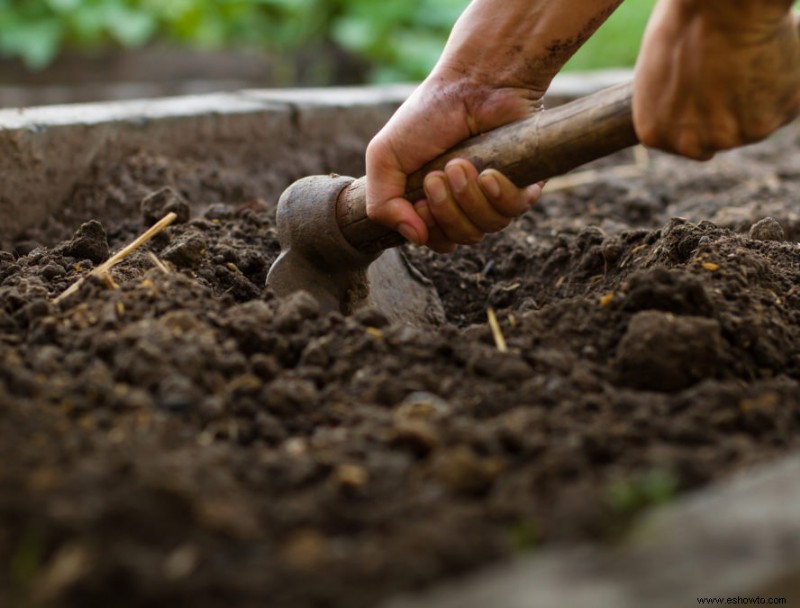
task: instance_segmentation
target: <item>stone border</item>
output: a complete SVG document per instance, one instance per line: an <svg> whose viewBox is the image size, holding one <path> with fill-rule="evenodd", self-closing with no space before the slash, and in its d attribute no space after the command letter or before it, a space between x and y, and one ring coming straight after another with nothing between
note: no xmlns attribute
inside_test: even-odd
<svg viewBox="0 0 800 608"><path fill-rule="evenodd" d="M786 598L785 606L800 606L800 455L795 454L709 487L649 513L637 523L623 545L611 548L587 546L548 549L529 557L523 557L460 581L451 582L426 594L389 601L383 608L561 608L567 606L577 608L673 608L699 605L698 598L711 597L732 598L764 598L765 606L770 598Z"/></svg>
<svg viewBox="0 0 800 608"><path fill-rule="evenodd" d="M75 185L91 173L112 167L126 156L139 151L214 164L221 169L232 168L268 175L266 197L276 196L289 182L306 174L328 172L335 166L341 172L361 172L361 159L367 142L408 94L408 87L265 92L255 91L134 101L42 107L0 111L0 243L39 223L62 205Z"/></svg>
<svg viewBox="0 0 800 608"><path fill-rule="evenodd" d="M331 172L363 174L363 154L369 140L413 89L413 85L311 89L255 90L169 98L0 110L0 245L46 218L63 204L74 186L93 171L103 171L139 149L168 156L216 163L221 168L233 167L270 174L264 197L275 197L292 181L304 175ZM546 103L554 105L631 77L626 69L582 75L562 74L554 81Z"/></svg>

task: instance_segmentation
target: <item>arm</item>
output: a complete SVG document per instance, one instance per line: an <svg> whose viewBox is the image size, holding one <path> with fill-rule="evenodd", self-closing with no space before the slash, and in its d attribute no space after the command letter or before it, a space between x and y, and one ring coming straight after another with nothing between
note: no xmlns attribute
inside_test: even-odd
<svg viewBox="0 0 800 608"><path fill-rule="evenodd" d="M443 172L434 172L425 179L426 199L414 206L403 198L406 176L464 139L524 117L541 108L541 98L558 70L622 1L615 0L474 0L458 20L439 61L428 77L369 145L367 153L367 208L370 218L398 230L411 242L424 243L439 251L451 251L457 243L475 243L486 233L500 230L534 203L541 191L538 186L519 189L497 172L489 170L479 176L474 166L463 160L452 160Z"/></svg>
<svg viewBox="0 0 800 608"><path fill-rule="evenodd" d="M659 0L648 26L637 65L634 81L633 113L636 130L642 143L696 159L708 159L717 151L758 141L795 117L800 109L800 48L790 0Z"/></svg>

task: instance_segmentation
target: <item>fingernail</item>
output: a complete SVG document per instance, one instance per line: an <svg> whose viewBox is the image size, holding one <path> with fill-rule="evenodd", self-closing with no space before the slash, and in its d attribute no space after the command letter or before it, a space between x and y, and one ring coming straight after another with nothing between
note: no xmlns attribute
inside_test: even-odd
<svg viewBox="0 0 800 608"><path fill-rule="evenodd" d="M468 186L466 172L458 165L453 165L445 169L447 175L455 192L459 193L464 191Z"/></svg>
<svg viewBox="0 0 800 608"><path fill-rule="evenodd" d="M436 204L440 204L445 202L447 198L447 189L444 180L438 176L431 176L425 180L424 185L427 196L430 201Z"/></svg>
<svg viewBox="0 0 800 608"><path fill-rule="evenodd" d="M414 244L420 244L421 241L416 231L410 225L405 223L402 223L397 226L397 231L408 241Z"/></svg>
<svg viewBox="0 0 800 608"><path fill-rule="evenodd" d="M499 183L495 176L487 172L483 172L480 176L481 187L493 198L499 198L501 194L501 188Z"/></svg>

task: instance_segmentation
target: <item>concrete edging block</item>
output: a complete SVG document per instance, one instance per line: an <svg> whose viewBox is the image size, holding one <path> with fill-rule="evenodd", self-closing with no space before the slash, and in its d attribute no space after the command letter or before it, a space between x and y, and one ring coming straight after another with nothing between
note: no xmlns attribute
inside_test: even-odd
<svg viewBox="0 0 800 608"><path fill-rule="evenodd" d="M577 608L669 608L699 604L698 598L710 597L735 598L786 598L786 606L800 599L800 454L794 454L775 462L747 471L649 512L635 525L625 543L612 547L583 546L545 549L533 555L517 559L460 581L452 582L423 595L389 601L383 608L528 608L559 608L566 606Z"/></svg>

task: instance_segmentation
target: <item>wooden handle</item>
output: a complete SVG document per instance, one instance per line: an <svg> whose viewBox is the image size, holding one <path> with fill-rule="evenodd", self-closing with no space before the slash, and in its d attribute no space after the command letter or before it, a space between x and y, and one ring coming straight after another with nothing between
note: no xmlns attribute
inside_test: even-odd
<svg viewBox="0 0 800 608"><path fill-rule="evenodd" d="M479 172L487 168L496 168L520 187L563 174L586 163L638 143L633 126L631 105L632 89L630 82L611 87L561 106L534 114L528 118L469 139L423 167L408 178L406 196L412 203L424 197L423 180L430 171L442 169L453 158L464 158L472 162ZM346 240L358 250L368 254L378 253L384 249L402 244L406 241L392 229L372 222L366 215L365 191L366 179L361 177L341 192L337 204L337 221Z"/></svg>

